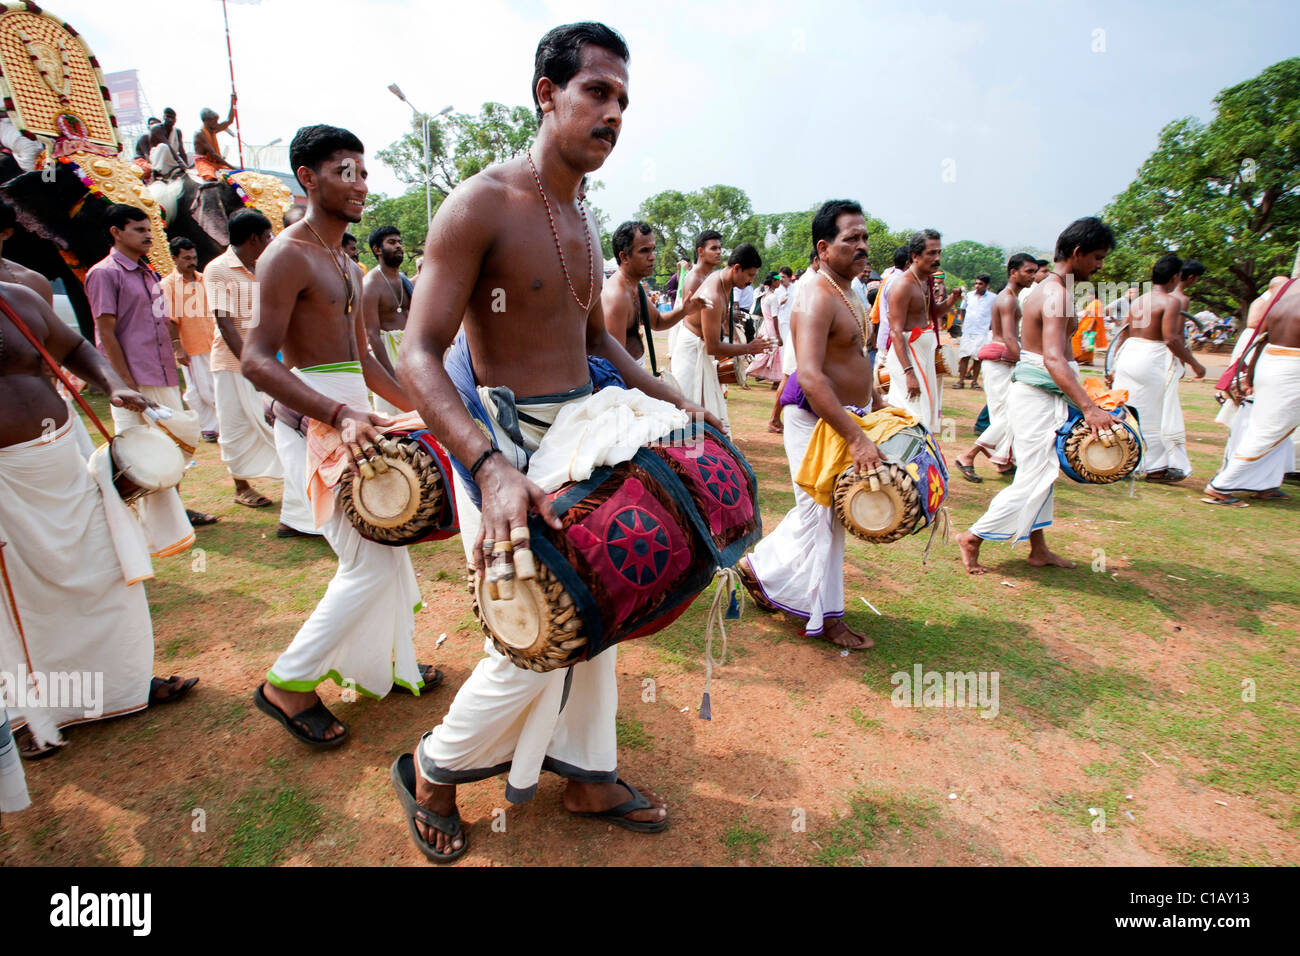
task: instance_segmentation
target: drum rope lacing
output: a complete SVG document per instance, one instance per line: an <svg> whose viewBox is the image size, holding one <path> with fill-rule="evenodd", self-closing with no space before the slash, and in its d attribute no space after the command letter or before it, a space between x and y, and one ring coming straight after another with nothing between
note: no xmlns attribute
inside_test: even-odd
<svg viewBox="0 0 1300 956"><path fill-rule="evenodd" d="M746 590L741 584L741 580L734 567L718 568L715 574L717 586L714 598L706 617L707 622L706 641L704 656L706 674L704 692L699 711L699 719L711 720L710 689L713 666L725 666L727 651L727 638L724 620L730 608L730 602L735 595L738 601L738 613L743 612ZM715 658L712 652L712 643L715 626L722 636L721 658Z"/></svg>

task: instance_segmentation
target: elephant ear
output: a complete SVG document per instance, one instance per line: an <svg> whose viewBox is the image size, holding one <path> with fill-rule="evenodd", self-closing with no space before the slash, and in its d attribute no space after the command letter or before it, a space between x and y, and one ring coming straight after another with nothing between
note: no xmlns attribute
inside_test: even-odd
<svg viewBox="0 0 1300 956"><path fill-rule="evenodd" d="M84 183L66 164L56 163L52 165L53 179L48 178L51 166L44 170L24 173L5 182L0 188L0 193L13 207L20 224L29 231L52 242L75 258L80 268L87 268L106 256L111 244L103 219L109 203L101 197L93 195Z"/></svg>
<svg viewBox="0 0 1300 956"><path fill-rule="evenodd" d="M228 217L222 193L223 185L216 183L199 186L189 208L190 214L195 223L221 248L229 246Z"/></svg>

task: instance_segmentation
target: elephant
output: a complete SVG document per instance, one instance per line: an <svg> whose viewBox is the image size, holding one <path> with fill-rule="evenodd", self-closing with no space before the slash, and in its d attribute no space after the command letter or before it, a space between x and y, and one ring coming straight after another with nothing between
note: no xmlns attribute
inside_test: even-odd
<svg viewBox="0 0 1300 956"><path fill-rule="evenodd" d="M4 246L3 255L44 275L52 281L62 279L83 335L93 341L93 317L82 285L86 271L109 254L112 244L103 216L112 201L107 195L96 195L66 163L55 163L43 170L24 172L9 153L0 153L0 195L15 209L19 225ZM183 236L195 244L200 270L224 251L229 242L227 224L229 217L246 206L244 196L227 180L201 183L184 173L174 181L148 187L165 214L167 240ZM280 209L265 210L278 233L284 208L292 201L287 188L272 177L254 175L254 181L246 184L264 206L281 205ZM154 264L163 272L169 271L170 257L163 249Z"/></svg>

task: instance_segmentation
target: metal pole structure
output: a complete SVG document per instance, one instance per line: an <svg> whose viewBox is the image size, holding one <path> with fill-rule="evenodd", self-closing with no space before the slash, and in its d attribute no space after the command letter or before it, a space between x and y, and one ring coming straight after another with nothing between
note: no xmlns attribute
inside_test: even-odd
<svg viewBox="0 0 1300 956"><path fill-rule="evenodd" d="M228 61L230 70L232 89L232 98L236 98L236 92L232 53L226 0L222 0L223 10L223 16L225 23L225 33L228 51ZM234 111L240 166L244 167L244 161L242 147L242 142L237 105Z"/></svg>
<svg viewBox="0 0 1300 956"><path fill-rule="evenodd" d="M421 114L423 119L424 145L424 162L426 197L426 237L431 227L432 215L431 190L430 147L429 138L429 118L427 114Z"/></svg>

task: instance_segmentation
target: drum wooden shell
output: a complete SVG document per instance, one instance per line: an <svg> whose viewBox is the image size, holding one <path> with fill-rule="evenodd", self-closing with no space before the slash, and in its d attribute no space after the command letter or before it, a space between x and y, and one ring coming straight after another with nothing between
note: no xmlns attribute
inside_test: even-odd
<svg viewBox="0 0 1300 956"><path fill-rule="evenodd" d="M738 384L737 369L737 362L735 358L728 358L718 363L717 372L719 383L725 385L734 384Z"/></svg>
<svg viewBox="0 0 1300 956"><path fill-rule="evenodd" d="M471 585L474 597L474 613L497 649L519 667L541 673L576 663L583 658L588 642L581 617L571 597L546 565L538 563L535 578L526 581L514 580L514 597L509 600L492 600L488 594L483 576L475 575Z"/></svg>
<svg viewBox="0 0 1300 956"><path fill-rule="evenodd" d="M382 544L397 546L418 542L438 528L447 492L437 461L416 440L381 438L377 444L389 471L364 479L346 470L339 483L338 502L348 520L364 537Z"/></svg>
<svg viewBox="0 0 1300 956"><path fill-rule="evenodd" d="M1098 484L1114 483L1128 477L1137 466L1141 455L1140 445L1129 431L1121 428L1112 434L1109 448L1092 435L1091 430L1081 418L1071 430L1065 441L1063 452L1070 465L1087 483Z"/></svg>
<svg viewBox="0 0 1300 956"><path fill-rule="evenodd" d="M129 504L149 493L175 487L185 475L185 461L182 452L170 438L162 432L148 426L132 426L122 430L111 442L96 449L95 455L107 455L111 466L112 482L123 502Z"/></svg>
<svg viewBox="0 0 1300 956"><path fill-rule="evenodd" d="M936 348L935 362L936 375L953 376L957 374L959 364L958 351L953 345L941 345Z"/></svg>
<svg viewBox="0 0 1300 956"><path fill-rule="evenodd" d="M837 478L833 493L833 506L837 518L848 531L865 541L877 544L890 543L911 534L922 517L922 501L915 483L903 467L891 463L888 467L889 483L881 482L879 491L872 491L869 477L856 475L852 465Z"/></svg>

